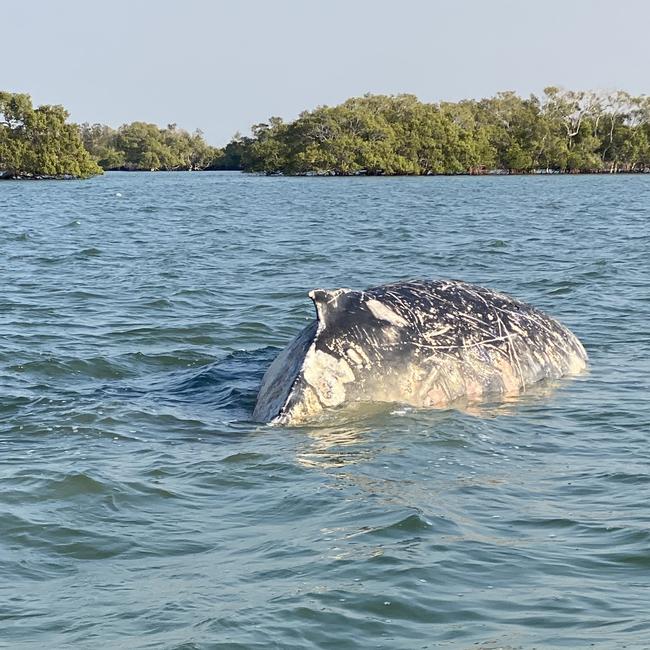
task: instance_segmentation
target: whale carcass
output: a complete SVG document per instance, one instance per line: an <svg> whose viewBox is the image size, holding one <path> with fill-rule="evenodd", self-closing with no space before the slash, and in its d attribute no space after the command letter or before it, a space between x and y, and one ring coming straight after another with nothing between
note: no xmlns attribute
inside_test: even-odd
<svg viewBox="0 0 650 650"><path fill-rule="evenodd" d="M533 307L501 293L460 281L443 280L439 281L410 281L384 285L363 291L346 289L310 291L309 295L316 307L317 319L300 332L274 360L263 377L253 416L258 421L288 424L302 423L325 409L354 401L397 402L418 407L445 407L458 400L478 401L492 396L517 394L535 382L578 373L586 367L587 355L577 336L559 322Z"/></svg>

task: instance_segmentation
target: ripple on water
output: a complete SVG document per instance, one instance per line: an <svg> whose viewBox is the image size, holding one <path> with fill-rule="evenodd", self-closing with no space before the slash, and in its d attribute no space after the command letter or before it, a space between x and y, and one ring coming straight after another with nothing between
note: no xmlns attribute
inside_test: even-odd
<svg viewBox="0 0 650 650"><path fill-rule="evenodd" d="M5 233L0 238L0 272L5 283L0 318L0 585L1 642L9 647L248 648L510 648L645 647L650 634L649 537L644 491L648 478L648 375L650 302L646 276L649 176L532 178L268 178L226 173L110 174L85 182L0 185ZM591 372L575 380L541 385L516 399L436 412L395 405L361 404L337 410L298 429L250 422L259 381L279 349L313 316L307 292L314 287L364 287L402 278L453 277L491 286L537 305L572 327L585 343L591 358Z"/></svg>

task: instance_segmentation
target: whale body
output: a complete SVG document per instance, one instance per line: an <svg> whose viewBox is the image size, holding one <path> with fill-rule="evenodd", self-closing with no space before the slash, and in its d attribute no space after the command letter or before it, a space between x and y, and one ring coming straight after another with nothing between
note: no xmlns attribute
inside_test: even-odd
<svg viewBox="0 0 650 650"><path fill-rule="evenodd" d="M442 280L397 282L361 291L346 289L310 291L309 296L315 305L317 318L300 332L277 356L263 377L253 416L258 421L286 424L304 423L325 409L350 402L396 402L417 407L446 407L459 400L476 401L500 395L509 396L519 393L535 382L579 373L586 368L587 354L577 337L561 323L533 307L504 294L460 281Z"/></svg>

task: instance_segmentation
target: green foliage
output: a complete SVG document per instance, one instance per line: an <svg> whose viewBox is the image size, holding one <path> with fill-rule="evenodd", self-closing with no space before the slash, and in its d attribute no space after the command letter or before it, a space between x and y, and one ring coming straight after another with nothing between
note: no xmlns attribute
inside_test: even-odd
<svg viewBox="0 0 650 650"><path fill-rule="evenodd" d="M646 97L635 98L621 92L607 94L567 91L549 86L542 97L521 98L509 91L488 99L435 104L421 102L413 95L364 95L333 107L323 106L304 112L293 122L287 124L278 117L254 126L250 139L237 135L213 167L266 173L347 175L440 174L503 172L507 173L560 172L644 171L650 167L650 102Z"/></svg>
<svg viewBox="0 0 650 650"><path fill-rule="evenodd" d="M7 178L48 176L55 177L67 176L81 178L101 173L101 169L93 160L84 147L75 125L66 123L68 114L63 107L44 105L34 109L29 95L0 92L0 176Z"/></svg>
<svg viewBox="0 0 650 650"><path fill-rule="evenodd" d="M216 170L240 170L249 165L249 154L252 142L251 138L244 137L240 133L236 133L230 143L228 143L219 156L214 159L209 168Z"/></svg>
<svg viewBox="0 0 650 650"><path fill-rule="evenodd" d="M89 176L105 170L175 170L232 169L271 174L376 175L406 175L559 172L565 173L639 171L650 171L650 99L618 91L609 94L547 88L541 97L522 98L511 92L502 92L489 99L424 104L412 95L370 95L349 99L336 107L320 106L287 123L277 116L253 126L250 138L237 133L223 150L206 145L201 131L188 132L171 123L165 129L145 122L134 122L115 129L101 124L66 125L67 113L61 106L44 106L34 109L29 95L0 92L0 176Z"/></svg>
<svg viewBox="0 0 650 650"><path fill-rule="evenodd" d="M222 155L221 151L206 144L200 131L189 133L172 123L163 129L155 125L142 122L134 122L122 126L116 130L101 124L81 124L79 129L84 145L103 169L110 170L201 170L211 167Z"/></svg>

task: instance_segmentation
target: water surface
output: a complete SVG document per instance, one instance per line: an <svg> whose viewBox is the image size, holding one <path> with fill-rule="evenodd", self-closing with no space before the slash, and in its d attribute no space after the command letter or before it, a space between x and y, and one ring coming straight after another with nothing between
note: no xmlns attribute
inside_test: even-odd
<svg viewBox="0 0 650 650"><path fill-rule="evenodd" d="M650 177L267 178L228 173L110 173L90 181L1 183L0 197L0 646L10 648L359 648L650 647L650 460L650 361ZM358 407L304 428L267 427L250 421L258 382L279 348L314 316L306 292L315 287L366 287L402 278L459 278L511 293L555 315L578 334L591 357L591 372L578 380L543 386L518 401L485 405L470 412L413 410L399 405Z"/></svg>

